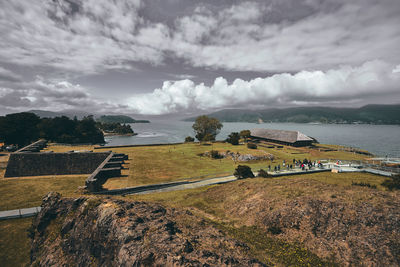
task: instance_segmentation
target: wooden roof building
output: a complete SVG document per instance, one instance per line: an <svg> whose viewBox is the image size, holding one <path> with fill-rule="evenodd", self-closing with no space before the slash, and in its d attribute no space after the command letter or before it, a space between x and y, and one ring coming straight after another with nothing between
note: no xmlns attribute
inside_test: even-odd
<svg viewBox="0 0 400 267"><path fill-rule="evenodd" d="M255 140L272 142L287 145L299 147L302 146L310 146L314 140L306 135L298 131L277 130L273 129L264 129L259 128L251 130L251 138Z"/></svg>

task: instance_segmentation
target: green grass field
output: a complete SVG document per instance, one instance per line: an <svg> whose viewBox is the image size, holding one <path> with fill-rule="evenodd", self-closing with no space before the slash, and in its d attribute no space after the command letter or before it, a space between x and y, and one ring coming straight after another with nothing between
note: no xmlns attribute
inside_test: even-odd
<svg viewBox="0 0 400 267"><path fill-rule="evenodd" d="M331 148L327 145L319 145L314 149L286 147L273 149L260 147L256 150L248 148L244 145L234 146L230 144L217 142L210 145L202 145L194 143L176 145L132 147L112 149L114 152L129 154L129 159L126 165L127 169L122 171L122 177L109 179L104 187L110 189L121 188L140 185L190 179L196 179L232 175L237 165L242 164L248 165L255 171L261 168L266 169L268 165L274 166L283 163L281 161L292 162L293 158L300 159L307 158L313 160L324 158L362 160L362 155L340 151L320 152L318 148ZM59 176L47 176L12 178L0 178L0 210L4 210L29 207L39 205L43 196L50 191L56 191L66 196L73 196L81 194L77 187L82 186L88 175L61 175ZM221 152L230 151L241 154L264 155L268 153L275 155L274 161L266 160L250 162L234 162L231 158L219 159L213 159L199 155L212 149ZM46 150L51 150L56 152L93 150L93 146L66 146L50 145ZM326 183L336 183L341 180L337 174L328 174L323 176ZM370 177L365 175L352 174L352 177ZM106 148L93 151L99 151L110 150ZM313 176L306 176L314 180ZM365 182L369 182L368 178Z"/></svg>
<svg viewBox="0 0 400 267"><path fill-rule="evenodd" d="M255 171L261 168L266 169L269 164L272 168L278 164L282 165L282 161L291 162L294 158L299 159L307 158L313 160L322 159L362 160L365 157L358 154L340 151L320 152L318 149L296 148L285 146L281 149L273 148L275 149L260 147L257 150L249 149L244 145L235 146L225 143L214 143L211 145L201 145L196 143L176 145L122 148L112 149L116 152L129 154L129 172L124 177L111 179L104 185L105 188L112 189L147 184L167 182L188 179L195 179L231 175L239 164L249 165ZM220 152L224 152L229 151L242 154L263 155L267 153L275 155L274 161L266 160L251 162L234 162L231 158L219 159L212 159L208 157L198 156L207 151L216 150Z"/></svg>
<svg viewBox="0 0 400 267"><path fill-rule="evenodd" d="M0 210L6 210L31 207L40 206L42 198L50 191L56 191L66 196L71 196L79 194L78 187L84 185L84 182L87 176L81 175L70 175L66 176L48 176L36 177L10 178L0 179Z"/></svg>

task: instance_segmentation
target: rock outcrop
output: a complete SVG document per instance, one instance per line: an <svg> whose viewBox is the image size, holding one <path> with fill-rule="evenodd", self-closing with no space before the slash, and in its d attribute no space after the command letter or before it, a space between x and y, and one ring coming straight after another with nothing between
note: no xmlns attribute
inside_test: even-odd
<svg viewBox="0 0 400 267"><path fill-rule="evenodd" d="M361 264L368 266L400 266L400 214L398 208L387 209L377 208L367 202L357 205L351 205L334 201L326 201L304 197L297 200L287 201L281 209L261 214L258 219L258 224L268 230L276 228L282 231L279 235L283 238L289 240L297 240L304 244L311 250L322 256L329 257L334 255L339 263L349 266L357 266Z"/></svg>
<svg viewBox="0 0 400 267"><path fill-rule="evenodd" d="M32 265L47 266L265 266L247 255L248 246L229 237L206 221L195 216L189 211L167 208L160 205L140 202L129 202L107 198L91 198L81 197L76 199L62 198L58 193L49 193L45 198L42 205L42 210L34 221L30 233L32 238L31 261Z"/></svg>
<svg viewBox="0 0 400 267"><path fill-rule="evenodd" d="M250 161L269 160L274 160L275 156L273 154L267 153L266 152L262 155L245 154L241 154L238 152L224 151L226 152L218 152L218 154L215 158L229 158L235 161L246 162ZM207 151L204 153L200 154L201 156L208 157L213 157L212 153L211 151Z"/></svg>

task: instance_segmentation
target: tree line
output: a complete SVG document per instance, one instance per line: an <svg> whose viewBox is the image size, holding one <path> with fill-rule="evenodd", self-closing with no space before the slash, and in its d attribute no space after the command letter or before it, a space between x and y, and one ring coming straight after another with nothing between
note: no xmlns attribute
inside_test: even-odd
<svg viewBox="0 0 400 267"><path fill-rule="evenodd" d="M17 145L20 147L27 145L41 138L45 139L52 142L65 143L70 143L74 144L79 143L104 143L104 136L101 130L97 126L92 116L85 117L81 120L76 119L78 118L71 119L65 116L50 118L41 118L33 113L24 112L20 113L9 114L5 116L0 116L0 140L5 142L6 145L13 144Z"/></svg>

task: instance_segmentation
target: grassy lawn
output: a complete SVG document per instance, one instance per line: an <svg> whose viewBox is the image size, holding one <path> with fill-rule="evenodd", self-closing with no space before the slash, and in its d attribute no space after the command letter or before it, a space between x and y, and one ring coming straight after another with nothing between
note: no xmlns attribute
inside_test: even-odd
<svg viewBox="0 0 400 267"><path fill-rule="evenodd" d="M12 178L4 178L0 179L0 210L6 210L39 206L44 195L51 191L56 191L67 196L80 194L77 191L79 186L83 185L88 175L70 175L66 176L48 176L34 177Z"/></svg>
<svg viewBox="0 0 400 267"><path fill-rule="evenodd" d="M274 166L282 163L282 161L292 162L293 158L300 159L307 158L313 160L323 158L353 159L358 160L363 159L362 155L341 151L320 152L318 147L313 149L288 147L279 148L267 148L249 149L244 145L235 146L225 143L215 143L211 145L201 145L197 143L176 145L131 147L113 149L114 152L129 154L129 159L126 163L127 169L122 170L122 177L109 179L103 187L111 189L147 184L167 182L180 180L193 179L232 175L234 170L238 164L248 165L255 171L261 168L266 169L268 165ZM83 186L87 175L64 175L62 176L47 176L14 178L0 178L0 191L1 197L0 210L29 207L39 205L43 196L50 191L57 191L65 195L78 195L78 187ZM274 161L266 160L250 162L234 162L231 158L219 159L213 159L199 155L212 149L221 152L230 151L241 154L264 155L269 152L275 156ZM352 179L346 178L338 179L344 175L327 174L323 176L307 175L308 179L314 179L328 183L351 183ZM92 146L60 146L51 144L47 149L56 152L93 150ZM355 183L364 180L374 185L374 178L370 181L370 176L362 174L350 174ZM2 157L0 172L1 177L3 177L6 157ZM100 152L108 149L94 150ZM324 148L330 147L324 144Z"/></svg>
<svg viewBox="0 0 400 267"><path fill-rule="evenodd" d="M27 231L31 224L33 218L25 218L21 219L16 219L10 220L0 221L0 260L1 266L5 267L9 267L26 266L29 264L30 240L27 235L28 233Z"/></svg>
<svg viewBox="0 0 400 267"><path fill-rule="evenodd" d="M179 180L204 178L220 176L231 175L236 167L240 164L248 165L255 171L261 168L266 169L269 164L272 168L278 164L282 165L282 161L291 162L294 158L299 159L308 159L315 160L323 158L325 159L360 160L366 157L358 154L341 151L319 152L318 147L314 149L302 148L297 148L285 146L281 149L260 147L256 150L252 149L248 149L245 145L234 146L226 143L215 143L211 145L201 145L197 143L187 144L164 146L136 147L112 149L116 152L129 154L129 171L125 177L110 179L104 186L110 189L126 187L147 184L167 182ZM264 155L268 153L275 155L274 161L266 160L251 162L234 162L231 158L219 159L212 159L208 157L199 156L200 154L212 150L217 150L220 152L230 151L241 154Z"/></svg>

